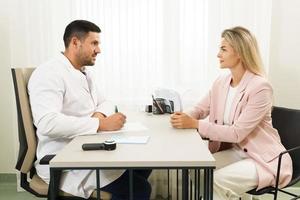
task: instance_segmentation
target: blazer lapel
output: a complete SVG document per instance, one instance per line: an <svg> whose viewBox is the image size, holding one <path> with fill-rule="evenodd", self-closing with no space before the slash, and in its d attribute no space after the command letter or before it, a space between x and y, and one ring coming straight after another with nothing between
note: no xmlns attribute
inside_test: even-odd
<svg viewBox="0 0 300 200"><path fill-rule="evenodd" d="M232 76L230 75L228 75L224 80L224 81L220 89L220 94L218 102L218 107L217 120L217 124L222 125L223 125L225 108L226 99L230 84Z"/></svg>
<svg viewBox="0 0 300 200"><path fill-rule="evenodd" d="M239 102L240 102L243 97L245 93L245 90L248 84L254 75L254 74L248 71L246 71L238 87L237 93L232 103L231 108L229 119L232 125L233 123L234 117L236 113L235 113ZM226 94L227 96L227 93Z"/></svg>

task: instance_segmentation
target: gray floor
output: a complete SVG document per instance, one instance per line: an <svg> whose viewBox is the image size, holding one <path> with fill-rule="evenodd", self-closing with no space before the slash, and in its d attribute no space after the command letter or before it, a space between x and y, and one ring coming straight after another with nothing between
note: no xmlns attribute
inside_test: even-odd
<svg viewBox="0 0 300 200"><path fill-rule="evenodd" d="M44 200L44 198L38 198L34 196L27 192L17 192L16 185L16 183L6 183L0 182L0 200L39 200Z"/></svg>
<svg viewBox="0 0 300 200"><path fill-rule="evenodd" d="M0 200L44 200L44 198L39 198L34 196L27 192L17 192L16 185L16 183L6 182L0 182ZM273 196L269 195L264 195L264 196L259 198L259 200L271 200ZM279 200L286 200L291 199L284 195L280 195L278 199ZM256 197L255 199L257 199Z"/></svg>

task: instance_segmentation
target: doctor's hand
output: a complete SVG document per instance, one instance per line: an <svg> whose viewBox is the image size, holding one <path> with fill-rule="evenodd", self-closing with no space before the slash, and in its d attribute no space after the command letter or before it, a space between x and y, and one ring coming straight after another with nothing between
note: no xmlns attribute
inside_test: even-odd
<svg viewBox="0 0 300 200"><path fill-rule="evenodd" d="M182 129L193 128L197 129L198 127L198 120L195 119L184 113L180 112L175 112L175 113L171 115L171 117L170 121L173 127L175 128Z"/></svg>
<svg viewBox="0 0 300 200"><path fill-rule="evenodd" d="M99 119L100 121L98 129L98 131L113 131L121 129L126 121L126 116L123 114L119 112L105 118Z"/></svg>
<svg viewBox="0 0 300 200"><path fill-rule="evenodd" d="M100 119L102 119L106 117L107 116L100 112L96 112L94 113L93 113L92 117Z"/></svg>

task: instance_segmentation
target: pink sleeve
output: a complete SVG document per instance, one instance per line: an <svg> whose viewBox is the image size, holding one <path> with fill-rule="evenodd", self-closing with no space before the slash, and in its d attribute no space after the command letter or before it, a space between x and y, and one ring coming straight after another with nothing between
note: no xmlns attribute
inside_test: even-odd
<svg viewBox="0 0 300 200"><path fill-rule="evenodd" d="M189 115L196 119L202 119L206 118L209 114L210 108L210 92L198 103L197 103L189 113Z"/></svg>

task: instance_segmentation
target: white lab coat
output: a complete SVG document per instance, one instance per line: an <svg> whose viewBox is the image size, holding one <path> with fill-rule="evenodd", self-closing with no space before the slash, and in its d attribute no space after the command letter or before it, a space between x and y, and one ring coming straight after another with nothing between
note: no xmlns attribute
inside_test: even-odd
<svg viewBox="0 0 300 200"><path fill-rule="evenodd" d="M75 69L67 58L62 53L54 59L36 68L29 81L28 90L34 123L37 128L38 145L37 148L37 160L35 165L38 175L49 184L49 165L39 165L39 160L44 156L48 154L55 154L60 150L74 138L79 135L96 134L99 124L99 120L90 116L95 112L101 112L108 115L114 112L111 108L109 113L106 107L101 106L105 103L104 97L100 96L92 77L90 71L86 68L86 75ZM88 198L93 190L96 188L96 182L95 171L89 170L72 170L63 173L60 188L64 191L77 196ZM102 187L110 183L119 177L124 172L122 170L100 171L101 180L100 183Z"/></svg>

